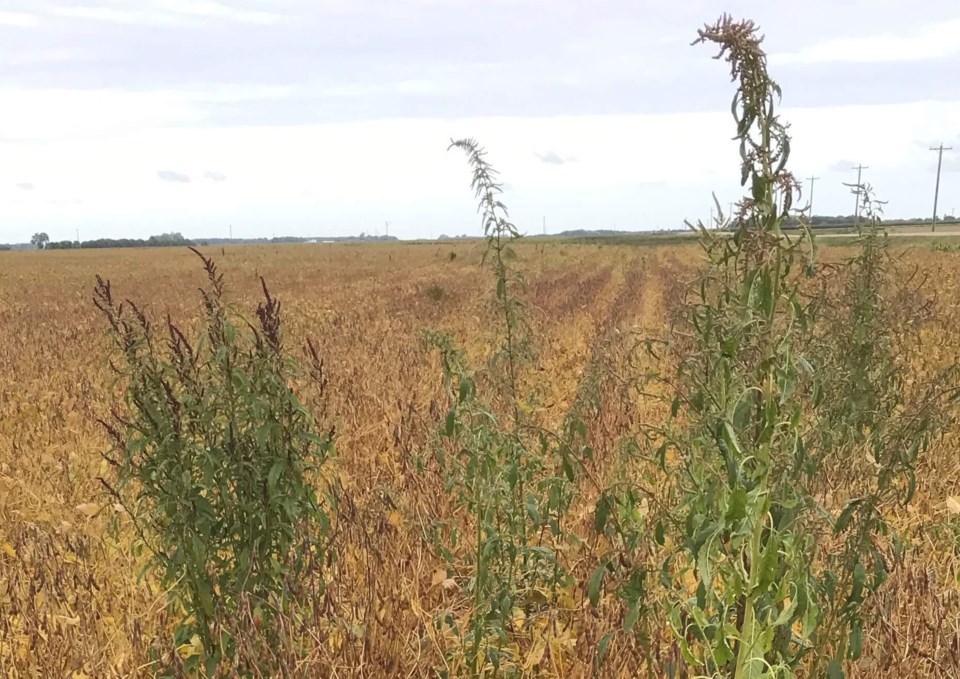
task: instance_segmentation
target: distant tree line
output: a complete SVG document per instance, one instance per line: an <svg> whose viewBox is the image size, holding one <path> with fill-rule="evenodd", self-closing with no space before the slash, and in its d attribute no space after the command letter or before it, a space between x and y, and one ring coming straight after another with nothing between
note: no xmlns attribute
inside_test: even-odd
<svg viewBox="0 0 960 679"><path fill-rule="evenodd" d="M245 244L285 244L331 242L381 241L397 241L398 237L382 235L371 235L362 232L359 236L288 236L252 238L223 238L215 237L202 239L201 244L216 245Z"/></svg>
<svg viewBox="0 0 960 679"><path fill-rule="evenodd" d="M193 242L185 238L178 231L151 236L147 239L113 239L105 238L80 242L67 240L58 242L52 241L46 243L44 249L84 249L107 248L154 247L185 246L193 245Z"/></svg>
<svg viewBox="0 0 960 679"><path fill-rule="evenodd" d="M833 216L815 215L810 218L810 225L814 228L834 228L852 226L856 223L856 218L853 214ZM929 217L927 218L893 219L883 219L884 224L894 226L931 224L933 220ZM937 218L939 223L952 223L958 221L953 215L945 215ZM796 228L800 222L794 217L789 217L785 222L785 228Z"/></svg>

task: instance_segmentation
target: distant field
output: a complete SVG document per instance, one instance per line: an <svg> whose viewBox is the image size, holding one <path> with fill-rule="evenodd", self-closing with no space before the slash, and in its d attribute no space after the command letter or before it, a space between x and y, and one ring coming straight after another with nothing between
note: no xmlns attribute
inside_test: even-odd
<svg viewBox="0 0 960 679"><path fill-rule="evenodd" d="M448 328L474 359L485 355L490 334L489 275L480 268L481 241L409 244L240 246L206 249L225 273L229 298L249 314L259 297L259 275L283 303L288 345L297 356L306 337L314 337L329 369L331 409L338 417L339 474L356 515L341 555L350 579L337 585L334 615L359 630L353 638L331 635L319 644L309 676L354 676L348 668L365 668L364 677L427 676L444 661L430 634L437 611L465 606L457 590L446 587L442 562L423 544L421 518L434 512L457 520L438 478L415 468L441 418L444 393L437 357L419 341L423 327ZM96 273L112 280L117 295L147 302L147 312L159 320L166 313L188 325L200 315L196 292L204 279L196 257L183 248L145 250L14 252L0 254L0 677L143 677L150 662L150 647L168 640L172 624L155 583L137 581L138 561L112 544L104 533L114 509L105 504L96 477L105 471L99 453L109 445L96 419L109 413L112 390L104 323L89 300ZM529 280L524 298L529 306L542 380L534 413L545 423L558 423L569 408L593 356L603 354L615 374L629 374L628 354L637 336L662 333L701 254L681 237L652 235L591 241L529 241L518 246L516 262ZM960 487L960 431L954 431L921 463L917 499L908 512L889 511L917 548L880 599L884 624L864 642L864 658L853 676L960 676L960 647L944 646L960 621L960 554L944 552L927 528L944 517L944 500ZM960 323L960 255L921 247L905 255L926 277L926 291L935 301L936 314L920 331L924 346L910 359L923 366L956 359ZM589 612L580 588L570 592L570 627L543 631L552 676L589 676L596 642L607 630L620 628L622 612L611 593ZM622 473L614 461L622 437L663 416L662 405L639 396L628 400L612 387L599 416L587 423L600 482ZM616 636L604 676L634 676L644 664L634 644ZM571 559L578 582L584 582L606 545L591 537ZM586 485L572 519L581 535L590 535L594 492ZM889 650L895 649L895 674L872 672L882 657L890 668ZM521 662L537 648L517 648Z"/></svg>

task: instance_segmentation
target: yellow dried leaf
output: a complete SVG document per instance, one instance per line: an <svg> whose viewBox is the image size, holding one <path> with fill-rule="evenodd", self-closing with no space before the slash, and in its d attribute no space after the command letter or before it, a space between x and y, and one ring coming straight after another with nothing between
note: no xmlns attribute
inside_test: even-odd
<svg viewBox="0 0 960 679"><path fill-rule="evenodd" d="M97 504L93 503L82 503L76 506L76 510L80 512L88 517L92 517L98 512L100 508Z"/></svg>
<svg viewBox="0 0 960 679"><path fill-rule="evenodd" d="M542 642L538 642L527 655L525 662L525 668L528 672L533 670L533 668L539 664L543 658L546 648Z"/></svg>
<svg viewBox="0 0 960 679"><path fill-rule="evenodd" d="M522 609L518 608L514 608L512 611L512 619L513 625L516 631L522 631L526 621L526 614Z"/></svg>
<svg viewBox="0 0 960 679"><path fill-rule="evenodd" d="M198 635L194 635L191 639L190 643L184 644L177 648L178 654L184 659L196 656L200 654L202 649L202 643Z"/></svg>
<svg viewBox="0 0 960 679"><path fill-rule="evenodd" d="M960 515L960 496L952 496L947 498L946 504L949 512L956 515Z"/></svg>
<svg viewBox="0 0 960 679"><path fill-rule="evenodd" d="M445 570L438 570L433 574L431 586L435 586L443 582L447 578L447 574Z"/></svg>
<svg viewBox="0 0 960 679"><path fill-rule="evenodd" d="M11 558L16 558L17 554L16 550L14 548L10 542L3 542L0 548L5 554Z"/></svg>
<svg viewBox="0 0 960 679"><path fill-rule="evenodd" d="M398 528L402 525L403 519L402 515L397 511L394 510L389 512L387 516L388 522L393 526Z"/></svg>
<svg viewBox="0 0 960 679"><path fill-rule="evenodd" d="M453 578L446 578L441 583L444 590L449 590L456 589L458 586L456 582Z"/></svg>

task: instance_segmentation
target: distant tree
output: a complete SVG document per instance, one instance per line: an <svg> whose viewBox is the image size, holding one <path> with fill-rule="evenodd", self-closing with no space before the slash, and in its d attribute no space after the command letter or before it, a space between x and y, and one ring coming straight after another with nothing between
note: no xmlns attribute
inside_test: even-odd
<svg viewBox="0 0 960 679"><path fill-rule="evenodd" d="M44 232L40 232L34 234L30 241L32 245L39 249L44 249L49 241L50 240L48 234Z"/></svg>
<svg viewBox="0 0 960 679"><path fill-rule="evenodd" d="M191 242L184 238L180 232L172 232L170 233L162 233L164 234L150 236L147 242L147 246L166 246L189 245Z"/></svg>

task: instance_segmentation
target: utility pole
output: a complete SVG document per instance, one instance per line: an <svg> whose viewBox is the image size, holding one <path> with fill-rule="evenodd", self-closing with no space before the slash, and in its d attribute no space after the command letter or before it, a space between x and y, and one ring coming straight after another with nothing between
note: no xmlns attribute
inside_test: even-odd
<svg viewBox="0 0 960 679"><path fill-rule="evenodd" d="M79 228L77 226L76 229L76 241L78 245L80 242L79 232Z"/></svg>
<svg viewBox="0 0 960 679"><path fill-rule="evenodd" d="M229 237L231 241L233 240L232 225L231 223L229 226Z"/></svg>
<svg viewBox="0 0 960 679"><path fill-rule="evenodd" d="M935 190L933 213L932 231L935 231L937 220L937 215L939 187L942 163L943 150L952 150L952 147L944 147L942 141L938 147L930 147L930 150L938 152L938 162L936 179Z"/></svg>
<svg viewBox="0 0 960 679"><path fill-rule="evenodd" d="M851 169L856 169L858 173L857 178L855 194L856 199L854 217L854 222L855 228L859 226L860 199L862 170L870 168L867 166L863 166L862 163Z"/></svg>
<svg viewBox="0 0 960 679"><path fill-rule="evenodd" d="M389 237L389 221L386 221L385 224L385 233L386 237Z"/></svg>
<svg viewBox="0 0 960 679"><path fill-rule="evenodd" d="M812 221L813 215L813 208L814 186L815 181L820 177L812 176L807 178L810 184L809 203L810 217Z"/></svg>
<svg viewBox="0 0 960 679"><path fill-rule="evenodd" d="M546 234L546 221L545 216L543 216L543 221L542 230L544 237Z"/></svg>

